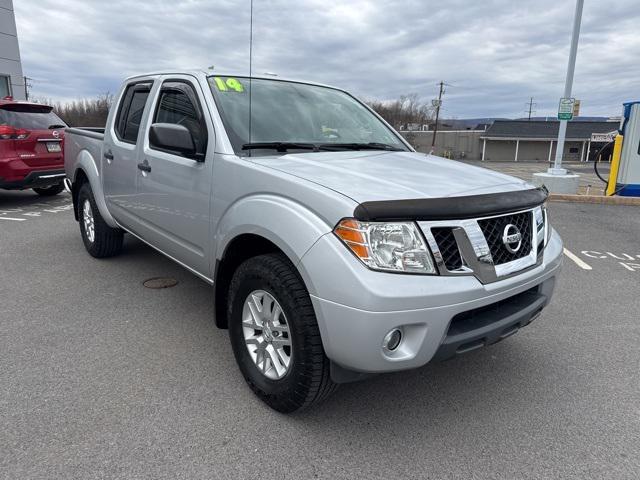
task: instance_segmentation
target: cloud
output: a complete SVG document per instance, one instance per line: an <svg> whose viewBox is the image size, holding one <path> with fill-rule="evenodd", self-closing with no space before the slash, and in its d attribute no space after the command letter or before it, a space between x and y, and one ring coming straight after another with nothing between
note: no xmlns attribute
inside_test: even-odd
<svg viewBox="0 0 640 480"><path fill-rule="evenodd" d="M528 3L499 0L485 2L408 0L329 2L325 0L254 0L254 25L253 72L273 71L282 76L305 79L341 86L365 98L391 99L414 92L427 99L435 97L440 79L450 84L444 98L445 117L522 116L529 97L534 97L538 115L554 115L564 84L574 5L572 1L539 0ZM115 92L124 76L161 69L214 67L218 70L246 73L249 67L249 0L149 0L143 1L53 0L21 0L14 2L25 75L35 78L33 92L36 96L65 99L94 96L108 91ZM622 101L632 100L640 84L640 34L636 31L640 14L633 0L586 2L573 93L582 100L582 115L619 115Z"/></svg>

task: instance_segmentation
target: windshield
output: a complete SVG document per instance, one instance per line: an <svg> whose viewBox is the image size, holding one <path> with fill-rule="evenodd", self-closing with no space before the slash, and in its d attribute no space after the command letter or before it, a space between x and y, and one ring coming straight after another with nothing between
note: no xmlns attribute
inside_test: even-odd
<svg viewBox="0 0 640 480"><path fill-rule="evenodd" d="M318 150L378 149L385 150L408 150L397 135L364 106L348 94L331 88L278 80L254 79L250 83L247 77L209 77L210 86L235 152L239 155L272 155L274 150L283 151L299 149ZM249 127L249 98L251 86L251 133Z"/></svg>
<svg viewBox="0 0 640 480"><path fill-rule="evenodd" d="M8 125L18 129L39 130L46 130L50 128L62 128L66 127L65 122L52 112L50 107L33 107L29 105L22 106L18 105L12 105L11 109L5 108L0 109L0 125Z"/></svg>

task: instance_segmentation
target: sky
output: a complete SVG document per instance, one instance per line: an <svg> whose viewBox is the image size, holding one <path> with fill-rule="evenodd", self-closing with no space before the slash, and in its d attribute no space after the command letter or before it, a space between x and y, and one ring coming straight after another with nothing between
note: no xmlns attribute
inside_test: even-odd
<svg viewBox="0 0 640 480"><path fill-rule="evenodd" d="M441 115L447 118L505 117L514 118L525 116L526 103L533 97L537 116L555 115L564 86L575 5L574 0L536 0L527 2L508 0L354 0L333 2L325 0L253 0L253 73L276 72L279 76L320 82L343 87L363 99L393 100L404 94L416 93L427 102L438 96L438 81L447 82ZM160 69L193 68L247 74L249 66L250 0L14 0L14 5L24 74L33 78L32 96L63 101L117 92L123 77ZM582 100L581 115L620 115L622 102L640 98L640 11L635 0L586 0L572 96Z"/></svg>

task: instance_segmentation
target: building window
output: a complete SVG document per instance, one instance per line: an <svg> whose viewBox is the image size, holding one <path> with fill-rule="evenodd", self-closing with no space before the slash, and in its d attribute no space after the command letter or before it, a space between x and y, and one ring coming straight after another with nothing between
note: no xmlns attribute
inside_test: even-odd
<svg viewBox="0 0 640 480"><path fill-rule="evenodd" d="M572 147L569 149L569 153L571 154L575 154L579 153L579 148L577 147Z"/></svg>
<svg viewBox="0 0 640 480"><path fill-rule="evenodd" d="M11 95L10 82L10 77L8 76L0 75L0 99Z"/></svg>

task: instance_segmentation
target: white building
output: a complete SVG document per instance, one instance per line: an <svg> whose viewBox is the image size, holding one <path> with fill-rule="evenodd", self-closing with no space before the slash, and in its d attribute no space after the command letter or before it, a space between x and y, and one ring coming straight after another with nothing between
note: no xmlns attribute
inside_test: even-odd
<svg viewBox="0 0 640 480"><path fill-rule="evenodd" d="M15 17L12 0L0 0L0 98L11 95L17 100L25 100L25 85L20 56Z"/></svg>

